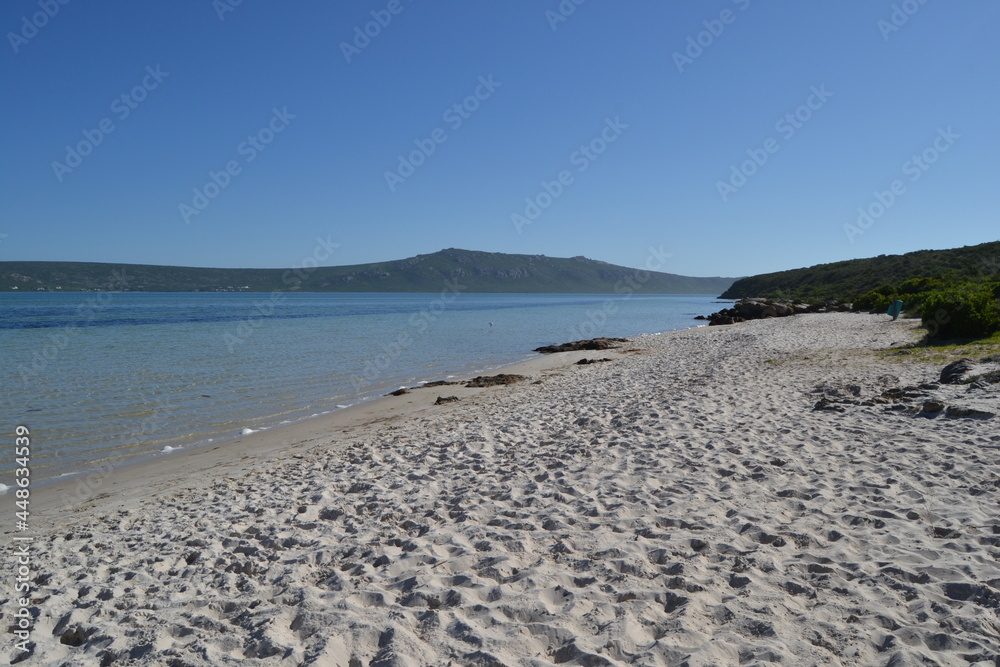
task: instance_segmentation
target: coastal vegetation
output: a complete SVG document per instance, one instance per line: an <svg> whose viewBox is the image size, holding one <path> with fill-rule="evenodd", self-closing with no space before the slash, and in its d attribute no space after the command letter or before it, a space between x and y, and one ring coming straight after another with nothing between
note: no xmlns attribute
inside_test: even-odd
<svg viewBox="0 0 1000 667"><path fill-rule="evenodd" d="M978 338L987 337L1000 330L1000 241L946 250L925 250L899 255L883 255L749 277L738 280L723 294L722 298L768 297L809 301L835 300L852 303L855 311L885 312L896 299L903 301L905 315L920 317L930 339Z"/></svg>
<svg viewBox="0 0 1000 667"><path fill-rule="evenodd" d="M898 255L880 255L876 257L843 261L737 279L723 294L721 298L769 297L813 301L831 299L842 301L853 301L871 291L892 290L911 280L939 280L945 282L954 282L992 277L997 280L1000 273L1000 241L944 250L924 250Z"/></svg>

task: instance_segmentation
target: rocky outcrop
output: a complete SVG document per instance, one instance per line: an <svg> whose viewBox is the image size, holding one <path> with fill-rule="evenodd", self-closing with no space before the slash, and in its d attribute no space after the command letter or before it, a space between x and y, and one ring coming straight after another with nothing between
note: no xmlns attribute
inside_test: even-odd
<svg viewBox="0 0 1000 667"><path fill-rule="evenodd" d="M588 350L603 350L617 348L619 343L629 342L626 338L609 338L603 337L593 339L577 341L556 345L545 346L537 348L533 351L546 354L553 353Z"/></svg>
<svg viewBox="0 0 1000 667"><path fill-rule="evenodd" d="M751 298L738 301L732 307L719 311L708 316L699 316L694 319L709 320L710 325L727 325L750 320L783 317L806 313L843 312L850 311L851 304L840 303L834 300L827 301L810 304L789 302L776 300Z"/></svg>
<svg viewBox="0 0 1000 667"><path fill-rule="evenodd" d="M975 362L971 359L967 358L962 358L945 366L942 370L940 376L940 382L946 384L956 384L961 382L965 374L969 372Z"/></svg>
<svg viewBox="0 0 1000 667"><path fill-rule="evenodd" d="M891 376L880 377L877 386L863 386L855 384L821 383L811 393L822 395L812 408L817 411L845 412L850 409L881 406L883 410L929 419L958 419L993 420L1000 409L1000 357L986 357L978 361L964 358L948 364L940 371L940 381L928 381L915 386L895 386ZM975 375L968 374L972 368L985 372Z"/></svg>
<svg viewBox="0 0 1000 667"><path fill-rule="evenodd" d="M442 380L437 381L429 382L413 388L431 388L445 386L450 386L459 384L458 382Z"/></svg>
<svg viewBox="0 0 1000 667"><path fill-rule="evenodd" d="M530 379L526 376L514 374L500 374L493 376L481 376L474 378L466 383L466 388L482 388L514 384L525 380Z"/></svg>

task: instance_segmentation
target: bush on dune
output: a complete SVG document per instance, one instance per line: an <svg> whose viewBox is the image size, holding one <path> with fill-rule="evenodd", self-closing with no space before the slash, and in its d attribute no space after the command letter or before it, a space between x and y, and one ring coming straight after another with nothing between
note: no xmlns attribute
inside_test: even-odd
<svg viewBox="0 0 1000 667"><path fill-rule="evenodd" d="M976 338L987 337L1000 330L1000 304L998 304L997 289L992 285L968 283L959 283L947 288L933 291L924 296L921 314L923 327L927 328L930 338L946 339L951 338Z"/></svg>
<svg viewBox="0 0 1000 667"><path fill-rule="evenodd" d="M895 297L895 293L888 295L876 290L872 290L857 299L853 300L853 309L859 311L885 312Z"/></svg>

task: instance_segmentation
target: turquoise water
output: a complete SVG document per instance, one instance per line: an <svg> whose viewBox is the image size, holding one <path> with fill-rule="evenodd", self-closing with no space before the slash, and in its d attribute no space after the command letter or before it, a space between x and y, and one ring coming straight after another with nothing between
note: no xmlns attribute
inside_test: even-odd
<svg viewBox="0 0 1000 667"><path fill-rule="evenodd" d="M490 369L532 357L534 347L594 336L626 336L692 327L694 316L714 311L712 296L661 296L444 294L204 294L86 293L0 294L0 380L5 390L0 396L0 414L6 433L23 423L33 434L33 478L42 479L81 472L126 460L236 437L245 429L270 428L334 411L405 385ZM0 481L8 485L13 456L0 459Z"/></svg>

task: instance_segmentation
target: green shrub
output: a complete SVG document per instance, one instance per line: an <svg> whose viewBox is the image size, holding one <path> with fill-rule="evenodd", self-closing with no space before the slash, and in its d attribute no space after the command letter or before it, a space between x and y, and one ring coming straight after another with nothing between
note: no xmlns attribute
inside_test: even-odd
<svg viewBox="0 0 1000 667"><path fill-rule="evenodd" d="M853 301L853 309L857 311L867 310L877 312L885 312L895 297L896 294L888 295L876 290L872 290L861 297Z"/></svg>
<svg viewBox="0 0 1000 667"><path fill-rule="evenodd" d="M1000 329L1000 306L992 290L983 285L961 283L951 287L931 292L925 296L921 312L923 325L931 338L979 338L989 336Z"/></svg>
<svg viewBox="0 0 1000 667"><path fill-rule="evenodd" d="M919 294L946 287L945 282L938 278L914 278L901 283L897 291L901 294Z"/></svg>

